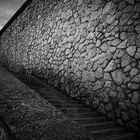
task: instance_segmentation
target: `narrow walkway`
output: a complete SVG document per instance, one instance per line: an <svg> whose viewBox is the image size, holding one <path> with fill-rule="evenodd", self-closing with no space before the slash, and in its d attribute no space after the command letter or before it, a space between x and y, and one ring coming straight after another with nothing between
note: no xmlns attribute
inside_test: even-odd
<svg viewBox="0 0 140 140"><path fill-rule="evenodd" d="M130 133L126 132L124 128L119 127L114 124L114 122L106 120L106 117L102 116L96 112L94 112L88 108L81 104L77 101L65 95L51 87L43 82L32 76L22 74L12 73L17 77L23 82L38 93L47 100L53 105L57 108L59 109L67 115L70 119L79 123L81 127L82 127L89 131L91 135L92 135L98 140L137 140L136 136L134 133Z"/></svg>

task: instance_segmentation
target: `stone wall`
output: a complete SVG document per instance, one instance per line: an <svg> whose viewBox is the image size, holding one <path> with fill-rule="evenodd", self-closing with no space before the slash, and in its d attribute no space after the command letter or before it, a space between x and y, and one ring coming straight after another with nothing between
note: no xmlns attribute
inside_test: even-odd
<svg viewBox="0 0 140 140"><path fill-rule="evenodd" d="M111 119L115 120L120 125L124 125L126 128L137 131L140 126L140 47L140 0L57 0L59 1L51 0L33 0L27 7L7 28L0 37L1 45L0 43L3 62L10 69L16 71L25 71L34 74L60 90L81 101L95 110L97 110Z"/></svg>

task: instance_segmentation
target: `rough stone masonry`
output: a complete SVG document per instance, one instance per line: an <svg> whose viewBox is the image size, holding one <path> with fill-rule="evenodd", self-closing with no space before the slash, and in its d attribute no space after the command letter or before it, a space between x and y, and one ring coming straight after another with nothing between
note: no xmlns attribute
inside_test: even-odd
<svg viewBox="0 0 140 140"><path fill-rule="evenodd" d="M76 98L95 110L97 110L120 125L125 126L128 130L140 131L140 0L32 0L25 10L19 14L0 36L0 52L3 64L13 71L25 71L33 74L41 78L51 85L68 94L72 97Z"/></svg>

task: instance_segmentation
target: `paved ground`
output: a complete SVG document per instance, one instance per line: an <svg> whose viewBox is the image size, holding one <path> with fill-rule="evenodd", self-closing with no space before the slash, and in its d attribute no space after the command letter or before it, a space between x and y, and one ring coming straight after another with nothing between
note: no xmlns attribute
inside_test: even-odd
<svg viewBox="0 0 140 140"><path fill-rule="evenodd" d="M16 78L11 74L4 69L5 68L0 67L0 115L2 119L0 119L0 140L5 136L5 140L11 140L17 138L15 139L22 140L46 140L44 139L51 140L86 140L90 139L90 136L81 128L80 128L78 124L67 119L67 117L65 116L58 110L53 106L46 100L39 95L33 90L31 89ZM1 120L4 119L3 121Z"/></svg>

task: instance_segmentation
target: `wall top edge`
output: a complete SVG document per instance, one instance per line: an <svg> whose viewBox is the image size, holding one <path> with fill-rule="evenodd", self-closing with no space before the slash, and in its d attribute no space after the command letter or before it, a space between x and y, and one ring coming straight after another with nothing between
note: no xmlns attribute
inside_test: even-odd
<svg viewBox="0 0 140 140"><path fill-rule="evenodd" d="M23 4L17 11L10 19L4 26L0 31L0 37L2 35L5 30L9 27L9 24L10 26L12 22L22 13L25 9L32 1L33 0L26 0Z"/></svg>

